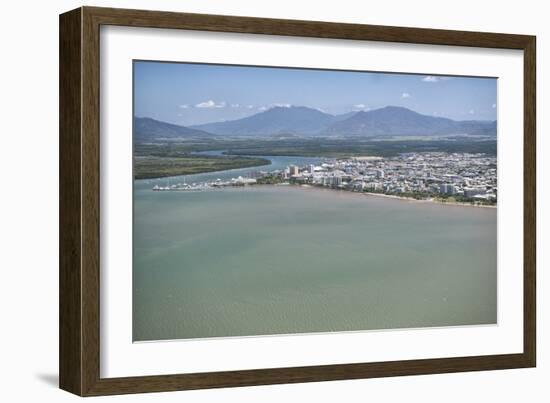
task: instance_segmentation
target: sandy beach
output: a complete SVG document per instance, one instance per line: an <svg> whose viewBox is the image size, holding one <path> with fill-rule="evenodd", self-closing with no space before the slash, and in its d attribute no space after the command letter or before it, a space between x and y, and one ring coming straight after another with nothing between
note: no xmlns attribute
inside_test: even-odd
<svg viewBox="0 0 550 403"><path fill-rule="evenodd" d="M430 203L441 205L446 205L467 207L486 208L496 209L497 206L466 203L454 202L447 202L434 199L415 199L410 197L406 197L394 195L390 195L381 193L365 192L355 192L343 189L339 191L368 196L380 197L411 202ZM301 188L311 189L312 188L318 189L321 187L304 184L298 186ZM331 190L333 191L338 189L331 189L322 187L321 189Z"/></svg>
<svg viewBox="0 0 550 403"><path fill-rule="evenodd" d="M360 193L367 196L371 196L387 198L402 200L413 202L429 203L433 203L443 205L463 206L467 207L488 208L496 209L498 207L495 205L484 205L467 203L453 202L446 202L438 200L432 199L416 199L408 197L404 197L395 195L390 195L379 193L362 192L364 193Z"/></svg>

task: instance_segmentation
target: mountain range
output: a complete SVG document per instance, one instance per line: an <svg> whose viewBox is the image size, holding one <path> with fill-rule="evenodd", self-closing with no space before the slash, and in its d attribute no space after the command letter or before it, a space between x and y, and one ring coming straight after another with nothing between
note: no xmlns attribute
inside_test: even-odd
<svg viewBox="0 0 550 403"><path fill-rule="evenodd" d="M146 117L140 118L136 117L134 120L134 139L139 142L146 142L161 139L190 138L196 138L211 137L212 134L196 129L164 122Z"/></svg>
<svg viewBox="0 0 550 403"><path fill-rule="evenodd" d="M219 135L268 135L285 133L306 135L317 134L334 123L339 120L337 116L331 115L318 110L302 106L292 106L288 107L274 107L263 112L244 118L236 120L198 125L192 127Z"/></svg>
<svg viewBox="0 0 550 403"><path fill-rule="evenodd" d="M384 136L406 136L410 135L425 136L457 134L496 136L497 128L497 121L479 121L475 120L459 121L446 118L424 115L403 107L390 106L370 111L351 112L340 115L332 115L315 109L302 106L293 106L289 107L275 107L242 119L198 125L187 127L162 122L149 118L135 118L134 130L137 141L160 137L165 138L219 136L239 136L243 135L268 136L279 134L290 134L306 136L346 136L361 137Z"/></svg>
<svg viewBox="0 0 550 403"><path fill-rule="evenodd" d="M402 136L413 135L422 136L456 134L487 135L496 135L496 121L456 121L451 119L420 114L409 109L401 107L389 106L384 108L368 111L361 111L346 119L335 123L326 128L322 133L327 134L355 136Z"/></svg>

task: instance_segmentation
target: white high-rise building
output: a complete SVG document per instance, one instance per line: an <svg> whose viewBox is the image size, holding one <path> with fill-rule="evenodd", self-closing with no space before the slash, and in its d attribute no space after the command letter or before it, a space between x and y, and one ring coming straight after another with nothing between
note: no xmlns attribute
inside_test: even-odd
<svg viewBox="0 0 550 403"><path fill-rule="evenodd" d="M456 193L456 189L454 185L453 184L449 184L445 183L447 184L442 184L440 187L440 193L452 195Z"/></svg>

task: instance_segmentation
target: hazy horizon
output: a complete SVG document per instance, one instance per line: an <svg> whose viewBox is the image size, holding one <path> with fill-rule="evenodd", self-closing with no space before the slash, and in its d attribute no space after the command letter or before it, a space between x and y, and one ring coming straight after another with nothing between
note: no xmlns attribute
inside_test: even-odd
<svg viewBox="0 0 550 403"><path fill-rule="evenodd" d="M286 106L278 105L270 107L263 111L253 113L244 117L240 117L235 119L225 119L206 122L204 124L216 123L223 122L228 122L233 120L237 120L252 116L261 113L266 112L272 109L280 107L291 108L291 107L298 108L306 108L318 110L324 113L334 116L344 115L348 113L355 113L361 111L354 110L350 110L346 112L339 114L333 114L305 105L290 105ZM190 126L188 127L199 126L203 124L184 125L177 123L169 122L149 116L137 116L137 115L133 118L144 119L151 119L159 121L178 125L183 126ZM446 116L433 116L436 117L446 118L458 121L466 121L470 120L481 121L486 121L490 122L498 120L496 119L475 119L471 118L458 120L450 118ZM364 110L364 112L374 111L390 107L394 107L398 108L400 106L392 105L386 105L379 108ZM414 112L421 113L409 108L405 108Z"/></svg>
<svg viewBox="0 0 550 403"><path fill-rule="evenodd" d="M276 67L260 67L168 62L134 61L134 116L147 117L166 122L186 126L240 119L280 106L303 106L334 115L338 115L354 111L368 111L390 106L403 107L425 115L450 118L454 120L488 120L493 121L497 119L497 78L492 78L392 73L325 70Z"/></svg>

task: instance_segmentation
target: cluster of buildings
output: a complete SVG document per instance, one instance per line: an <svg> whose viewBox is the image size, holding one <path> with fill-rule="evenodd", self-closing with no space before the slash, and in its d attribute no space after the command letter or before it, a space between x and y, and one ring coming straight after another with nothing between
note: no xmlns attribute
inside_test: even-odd
<svg viewBox="0 0 550 403"><path fill-rule="evenodd" d="M304 166L290 165L286 169L267 172L257 172L250 177L239 177L224 181L220 179L210 182L188 184L184 182L170 185L152 187L156 191L190 191L273 183L303 184L351 191L380 193L384 194L422 199L447 199L452 197L455 201L476 202L487 204L497 204L497 165L496 156L478 153L421 152L423 153L404 153L394 157L354 157L342 159L326 159L321 164Z"/></svg>
<svg viewBox="0 0 550 403"><path fill-rule="evenodd" d="M262 174L280 177L282 181L356 191L363 191L422 198L444 198L453 197L457 200L463 200L496 203L497 197L497 173L496 156L484 154L430 152L404 153L391 158L371 157L362 157L328 160L317 166L312 165L303 167L289 166L283 171L278 171Z"/></svg>

